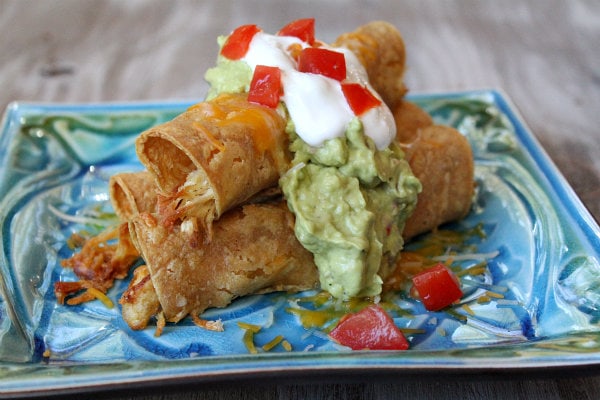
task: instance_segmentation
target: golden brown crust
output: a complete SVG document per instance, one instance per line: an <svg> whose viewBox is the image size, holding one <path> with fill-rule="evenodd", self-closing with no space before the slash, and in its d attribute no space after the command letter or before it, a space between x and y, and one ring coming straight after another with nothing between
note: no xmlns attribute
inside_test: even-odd
<svg viewBox="0 0 600 400"><path fill-rule="evenodd" d="M405 68L405 46L403 38L395 26L387 22L381 21L373 21L358 28L352 32L346 33L337 38L333 45L350 49L358 58L365 68L372 86L381 96L390 109L395 109L407 91L403 79Z"/></svg>
<svg viewBox="0 0 600 400"><path fill-rule="evenodd" d="M426 127L433 125L433 121L430 115L424 110L414 103L406 100L402 100L395 109L392 110L396 126L396 139L402 143L409 143L414 140L419 130Z"/></svg>
<svg viewBox="0 0 600 400"><path fill-rule="evenodd" d="M403 233L404 239L409 239L417 235L431 230L444 223L462 218L470 211L474 189L474 165L472 151L467 139L456 130L450 127L438 125L432 125L417 130L416 135L410 143L405 143L403 147L408 161L414 174L421 182L423 189L418 198L416 209L407 221Z"/></svg>
<svg viewBox="0 0 600 400"><path fill-rule="evenodd" d="M197 216L208 225L228 210L242 203L261 190L276 185L279 177L289 166L288 136L285 132L285 121L275 110L248 102L246 95L227 94L192 107L171 121L150 129L142 133L136 142L136 149L140 160L154 176L160 189L175 205L173 210L184 216ZM186 210L187 205L181 203L182 198L193 206ZM185 186L186 180L194 182ZM175 207L183 207L179 211Z"/></svg>
<svg viewBox="0 0 600 400"><path fill-rule="evenodd" d="M122 307L122 315L125 322L134 330L140 330L145 328L148 324L149 320L159 312L160 308L160 304L151 280L150 274L147 266L143 265L136 268L132 278L127 289L123 294L119 301Z"/></svg>
<svg viewBox="0 0 600 400"><path fill-rule="evenodd" d="M169 232L147 215L140 215L131 224L144 259L148 266L156 292L167 320L171 322L177 322L188 314L197 315L211 307L225 307L235 298L249 294L285 290L304 290L316 287L318 276L312 255L299 244L293 232L293 216L283 202L277 205L248 205L231 210L214 223L212 241L196 248L188 233L179 229Z"/></svg>

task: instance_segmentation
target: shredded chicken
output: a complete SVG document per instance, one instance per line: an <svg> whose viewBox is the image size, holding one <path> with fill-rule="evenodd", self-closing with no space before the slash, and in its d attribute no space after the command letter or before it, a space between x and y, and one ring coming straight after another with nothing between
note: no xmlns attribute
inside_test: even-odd
<svg viewBox="0 0 600 400"><path fill-rule="evenodd" d="M208 182L205 175L199 170L189 174L188 179L176 192L170 195L160 195L158 199L158 214L162 225L169 229L182 222L190 219L194 219L194 225L203 231L207 233L206 237L210 238L212 233L212 223L216 215L214 195L213 189Z"/></svg>

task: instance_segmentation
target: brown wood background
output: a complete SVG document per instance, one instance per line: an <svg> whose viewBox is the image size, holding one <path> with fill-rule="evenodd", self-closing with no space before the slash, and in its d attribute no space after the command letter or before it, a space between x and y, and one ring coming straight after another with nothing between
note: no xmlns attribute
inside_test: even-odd
<svg viewBox="0 0 600 400"><path fill-rule="evenodd" d="M313 16L317 18L317 36L327 42L367 21L382 19L393 23L401 30L407 45L409 70L406 79L411 92L440 92L495 88L503 90L514 103L542 145L596 219L600 217L600 0L459 1L409 0L368 1L350 0L308 1L249 0L225 1L58 0L54 1L0 0L0 107L5 108L10 101L78 102L201 99L207 90L202 75L216 57L216 37L244 23L257 23L270 33L295 18ZM592 399L600 397L600 370L595 368L573 378L569 373L510 376L395 377L385 380L355 377L343 382L337 378L324 383L303 380L283 383L154 388L150 391L103 393L102 397L124 399L375 399L409 398L504 399Z"/></svg>

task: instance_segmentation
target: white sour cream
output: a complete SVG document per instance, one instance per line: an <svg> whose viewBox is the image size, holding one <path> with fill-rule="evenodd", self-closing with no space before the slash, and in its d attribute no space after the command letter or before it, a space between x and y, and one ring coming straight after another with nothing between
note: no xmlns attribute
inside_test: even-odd
<svg viewBox="0 0 600 400"><path fill-rule="evenodd" d="M315 147L322 145L325 140L343 136L350 121L355 117L342 91L340 82L319 74L302 73L297 70L297 63L288 51L290 45L297 44L304 48L310 46L298 38L274 35L259 32L253 37L246 55L242 58L253 70L258 65L266 65L280 68L282 75L283 94L282 99L285 103L298 135L308 144ZM392 113L383 102L379 105L358 117L362 123L365 135L371 138L379 150L388 147L396 134L395 122ZM345 82L354 82L367 86L375 96L382 100L369 84L366 71L355 55L349 49L325 46L327 49L343 53L345 57L347 72Z"/></svg>

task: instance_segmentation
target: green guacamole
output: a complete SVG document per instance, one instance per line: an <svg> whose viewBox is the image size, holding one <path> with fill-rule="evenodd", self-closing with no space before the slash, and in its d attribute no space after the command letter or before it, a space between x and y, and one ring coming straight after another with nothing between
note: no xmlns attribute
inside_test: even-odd
<svg viewBox="0 0 600 400"><path fill-rule="evenodd" d="M219 54L216 66L207 70L204 77L210 86L205 100L209 100L221 93L242 93L248 91L252 77L252 70L249 65L242 61L232 61L225 58ZM218 36L219 49L224 44L227 38L226 36Z"/></svg>
<svg viewBox="0 0 600 400"><path fill-rule="evenodd" d="M386 276L393 267L396 256L403 246L402 232L406 220L413 211L421 185L410 169L400 148L394 144L384 150L378 151L371 139L363 135L362 125L358 119L354 119L347 129L345 137L328 140L322 147L312 148L295 135L292 122L288 124L288 132L294 137L290 148L294 153L293 167L279 180L289 207L296 216L295 233L302 245L313 253L319 270L321 287L337 298L375 296L381 292L382 276Z"/></svg>
<svg viewBox="0 0 600 400"><path fill-rule="evenodd" d="M404 244L401 234L406 220L414 209L422 185L413 174L401 150L394 142L388 149L378 150L371 139L365 136L359 119L355 118L349 125L344 137L328 140L321 147L315 148L308 145L295 133L294 124L288 119L287 131L291 139L291 147L294 157L291 168L279 181L289 208L295 214L295 234L304 247L313 253L319 271L321 287L337 298L345 299L353 297L375 296L381 292L383 279L393 267L396 257ZM251 70L244 62L227 60L220 57L216 67L209 69L205 76L211 87L207 97L209 99L223 92L247 92L251 78Z"/></svg>

